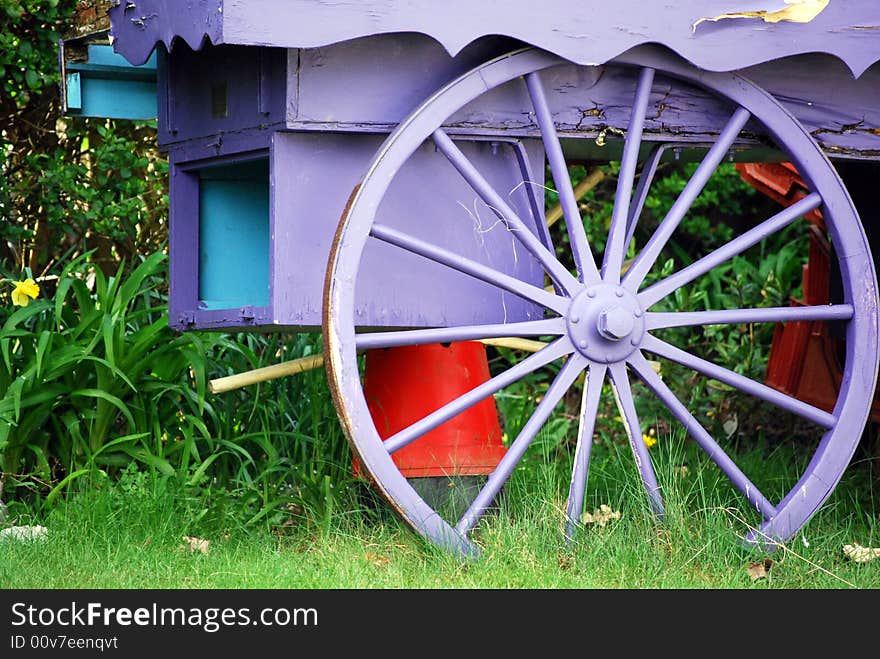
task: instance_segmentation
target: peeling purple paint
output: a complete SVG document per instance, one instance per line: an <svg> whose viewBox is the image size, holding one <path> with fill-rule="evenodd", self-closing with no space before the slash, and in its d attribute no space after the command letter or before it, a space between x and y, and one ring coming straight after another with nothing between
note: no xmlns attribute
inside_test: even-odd
<svg viewBox="0 0 880 659"><path fill-rule="evenodd" d="M278 129L367 133L390 132L411 109L447 81L513 47L509 40L489 39L473 44L452 59L435 41L418 34L379 35L319 48L296 50L239 46L205 47L197 53L184 44L160 60L159 143L165 149L199 142L215 146L217 155L231 152L231 144L245 142L248 134L261 143L246 148L263 148L269 139L266 134ZM855 80L841 61L819 54L803 54L746 68L741 72L775 96L797 117L832 156L872 156L880 153L880 64L873 66ZM593 67L591 79L585 80L585 69L574 65L557 67L547 73L548 101L561 134L584 141L583 149L604 130L625 128L630 113L626 102L632 82L609 66ZM645 131L650 140L673 133L684 139L702 139L720 130L727 110L718 101L695 87L683 87L661 77L653 89ZM471 131L540 138L523 91L504 89L474 102L449 120L461 132ZM219 85L226 89L228 117L212 116L212 91Z"/></svg>
<svg viewBox="0 0 880 659"><path fill-rule="evenodd" d="M880 25L880 5L874 0L834 0L809 23L782 22L769 24L757 19L733 19L695 24L702 19L726 13L787 6L781 0L761 2L741 0L683 0L654 4L651 10L643 0L546 0L542 2L474 2L470 0L446 0L441 8L432 0L362 0L342 3L323 0L136 0L123 3L110 11L112 32L119 41L116 48L133 63L142 63L159 41L171 49L175 37L197 50L205 37L215 44L266 45L290 48L314 48L372 35L413 32L429 35L453 56L478 39L491 35L507 36L544 49L579 64L600 64L635 46L648 43L664 44L700 68L714 71L733 70L792 55L815 52L838 56L857 77L880 59L880 45L875 28Z"/></svg>
<svg viewBox="0 0 880 659"><path fill-rule="evenodd" d="M194 50L200 49L206 41L214 44L222 43L223 11L224 0L125 0L110 9L111 31L115 50L124 55L133 65L143 64L158 43L163 43L171 51L176 41L182 41Z"/></svg>

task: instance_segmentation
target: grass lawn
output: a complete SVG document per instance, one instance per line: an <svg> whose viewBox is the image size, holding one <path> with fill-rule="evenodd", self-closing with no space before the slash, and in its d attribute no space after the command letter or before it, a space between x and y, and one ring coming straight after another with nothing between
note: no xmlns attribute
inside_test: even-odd
<svg viewBox="0 0 880 659"><path fill-rule="evenodd" d="M87 489L59 504L45 515L13 521L45 525L49 530L46 541L0 543L0 588L271 589L463 588L468 589L868 589L880 586L880 560L858 563L844 557L843 545L880 546L877 493L872 490L873 477L864 464L854 463L825 506L788 545L770 554L744 548L738 540L751 521L713 465L687 460L687 474L681 468L686 447L664 451L657 455L667 506L667 518L661 525L650 512L638 482L632 482L631 456L612 448L596 447L586 507L590 511L604 503L621 515L605 524L585 524L569 548L560 531L567 482L554 461L523 466L508 485L502 511L485 519L473 536L483 552L477 561L463 561L429 545L402 523L379 501L361 494L351 506L319 520L310 515L291 515L283 526L243 526L234 515L234 507L188 494L184 488L140 472L111 485ZM781 450L743 457L763 461L769 470L784 467L792 457ZM208 540L207 552L190 548L185 536ZM754 578L748 567L763 563L766 575Z"/></svg>

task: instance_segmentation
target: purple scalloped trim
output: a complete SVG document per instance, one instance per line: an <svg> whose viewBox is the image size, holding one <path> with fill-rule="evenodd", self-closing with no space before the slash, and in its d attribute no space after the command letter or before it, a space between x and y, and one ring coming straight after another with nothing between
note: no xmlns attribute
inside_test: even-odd
<svg viewBox="0 0 880 659"><path fill-rule="evenodd" d="M824 53L841 59L856 77L880 60L880 4L873 0L833 0L811 23L767 23L757 18L735 18L697 23L702 19L753 6L785 6L781 0L682 0L653 7L642 0L616 0L612 3L595 0L545 0L540 4L527 0L509 0L501 13L497 3L475 3L470 0L445 0L440 10L435 0L410 0L396 5L385 0L362 0L346 3L323 0L128 0L110 11L116 50L133 63L143 63L159 41L170 49L177 38L197 50L205 38L215 44L267 45L294 48L320 47L347 40L398 32L422 33L436 40L453 56L482 36L507 36L554 53L579 64L600 64L642 44L656 43L670 48L699 68L714 71L739 69L790 56L808 53Z"/></svg>

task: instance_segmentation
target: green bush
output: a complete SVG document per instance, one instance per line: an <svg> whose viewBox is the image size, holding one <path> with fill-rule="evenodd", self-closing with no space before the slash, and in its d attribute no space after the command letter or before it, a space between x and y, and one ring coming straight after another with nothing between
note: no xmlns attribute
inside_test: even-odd
<svg viewBox="0 0 880 659"><path fill-rule="evenodd" d="M196 337L171 335L158 290L164 283L164 254L157 252L144 260L125 277L123 264L111 278L83 257L67 264L51 291L50 280L43 285L50 297L40 298L4 317L0 337L0 454L7 487L25 487L45 495L49 502L65 486L93 470L123 465L133 459L167 474L174 473L173 460L181 460L180 450L162 441L169 429L177 427L186 416L198 417L204 405L206 386L206 358Z"/></svg>
<svg viewBox="0 0 880 659"><path fill-rule="evenodd" d="M200 433L188 478L189 485L198 488L212 515L226 515L228 523L245 527L261 524L273 527L296 520L318 523L323 528L327 528L334 514L355 510L357 489L353 487L350 450L338 422L323 368L208 397L202 417L206 426L181 427L184 433ZM211 379L318 353L321 349L320 334L262 334L254 332L242 332L232 335L200 334L206 342Z"/></svg>
<svg viewBox="0 0 880 659"><path fill-rule="evenodd" d="M320 345L319 336L171 332L167 324L166 257L160 251L144 259L126 275L123 263L111 278L84 257L69 263L57 280L42 281L42 296L27 305L0 316L0 475L13 502L49 506L70 487L95 487L135 465L176 481L205 502L205 512L245 527L261 523L276 525L297 516L328 523L351 478L348 448L338 426L322 370L209 397L207 386L211 379L316 352Z"/></svg>
<svg viewBox="0 0 880 659"><path fill-rule="evenodd" d="M110 277L118 264L161 249L167 237L167 160L156 148L155 122L136 122L62 116L59 95L58 39L66 29L77 0L7 0L0 4L0 115L3 119L0 145L0 266L21 272L28 268L39 276L58 273L70 259L93 250L92 260Z"/></svg>

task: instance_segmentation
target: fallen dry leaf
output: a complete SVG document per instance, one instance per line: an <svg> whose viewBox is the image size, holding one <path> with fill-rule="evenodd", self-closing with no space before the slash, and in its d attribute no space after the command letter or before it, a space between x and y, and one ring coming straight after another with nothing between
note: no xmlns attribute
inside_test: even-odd
<svg viewBox="0 0 880 659"><path fill-rule="evenodd" d="M305 510L302 505L295 503L291 502L286 505L286 509L291 515L296 516L301 516L305 515Z"/></svg>
<svg viewBox="0 0 880 659"><path fill-rule="evenodd" d="M187 547L191 553L199 552L206 554L210 551L210 542L209 540L188 536L183 536L183 540L187 543Z"/></svg>
<svg viewBox="0 0 880 659"><path fill-rule="evenodd" d="M727 439L730 439L737 430L738 428L738 419L736 413L732 417L724 421L722 425L723 430Z"/></svg>
<svg viewBox="0 0 880 659"><path fill-rule="evenodd" d="M389 563L390 563L390 559L384 555L369 553L364 554L366 558L377 567L383 567Z"/></svg>
<svg viewBox="0 0 880 659"><path fill-rule="evenodd" d="M855 562L862 563L870 561L876 558L880 557L880 548L872 548L864 547L858 544L848 544L843 547L844 555Z"/></svg>
<svg viewBox="0 0 880 659"><path fill-rule="evenodd" d="M621 515L619 511L614 511L606 504L601 504L599 508L593 511L593 513L586 512L581 517L581 522L586 525L589 524L596 524L602 528L612 520L620 519Z"/></svg>
<svg viewBox="0 0 880 659"><path fill-rule="evenodd" d="M667 528L661 528L657 527L647 541L652 544L655 548L662 550L670 554L673 550L673 541L671 531Z"/></svg>
<svg viewBox="0 0 880 659"><path fill-rule="evenodd" d="M747 568L747 572L749 576L753 581L762 578L766 578L769 571L773 564L773 560L766 558L761 561L749 564Z"/></svg>

